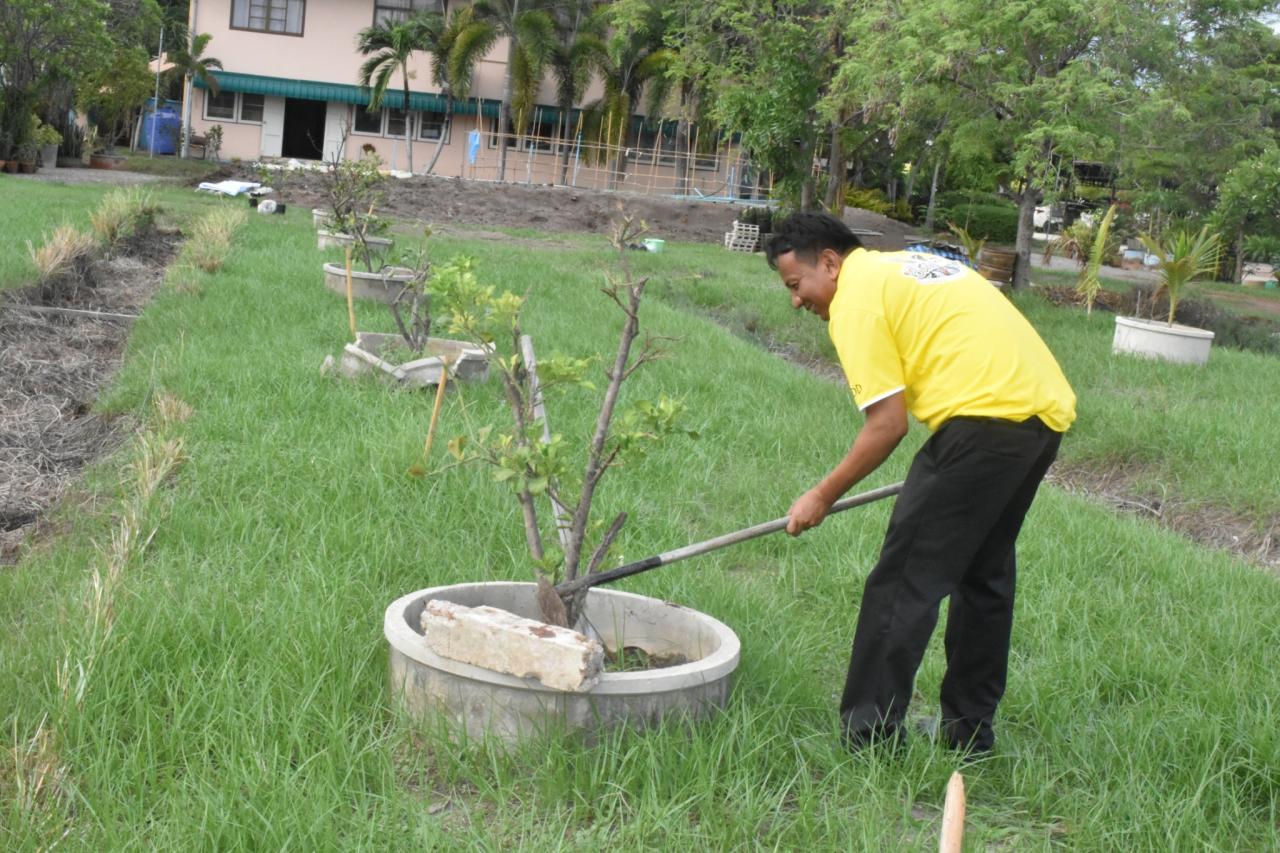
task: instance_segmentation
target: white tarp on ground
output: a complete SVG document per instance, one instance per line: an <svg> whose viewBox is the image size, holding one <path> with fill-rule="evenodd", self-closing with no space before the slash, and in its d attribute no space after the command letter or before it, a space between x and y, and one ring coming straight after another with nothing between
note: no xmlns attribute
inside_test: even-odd
<svg viewBox="0 0 1280 853"><path fill-rule="evenodd" d="M235 196L249 192L262 186L258 183L229 180L218 182L201 182L196 190L231 196Z"/></svg>

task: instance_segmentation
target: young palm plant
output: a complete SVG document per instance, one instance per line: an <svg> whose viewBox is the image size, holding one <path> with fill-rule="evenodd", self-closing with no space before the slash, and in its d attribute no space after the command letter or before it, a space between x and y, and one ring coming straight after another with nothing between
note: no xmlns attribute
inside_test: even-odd
<svg viewBox="0 0 1280 853"><path fill-rule="evenodd" d="M212 35L207 33L191 34L184 31L179 34L179 47L171 53L169 58L173 65L171 72L180 75L184 82L183 97L184 113L181 158L188 158L191 134L192 85L197 81L213 95L218 95L220 91L218 80L212 69L222 70L223 64L218 58L204 56L204 52L212 39Z"/></svg>
<svg viewBox="0 0 1280 853"><path fill-rule="evenodd" d="M1206 224L1196 235L1185 229L1164 241L1147 234L1141 235L1141 240L1149 252L1158 258L1156 269L1160 275L1160 285L1155 296L1167 290L1169 302L1168 324L1173 324L1179 299L1183 288L1188 282L1200 276L1211 274L1217 270L1221 246L1219 235L1215 233L1210 234Z"/></svg>
<svg viewBox="0 0 1280 853"><path fill-rule="evenodd" d="M532 106L555 40L555 22L547 10L553 4L544 0L477 0L472 7L477 22L492 28L495 36L508 38L509 48L503 86L498 135L499 157L497 180L504 181L509 135L513 127L522 127L532 111Z"/></svg>
<svg viewBox="0 0 1280 853"><path fill-rule="evenodd" d="M1077 291L1085 299L1087 316L1091 316L1091 311L1101 287L1099 271L1107 253L1110 230L1118 206L1112 204L1100 223L1092 239L1088 257L1078 279Z"/></svg>
<svg viewBox="0 0 1280 853"><path fill-rule="evenodd" d="M444 27L444 19L437 13L420 13L402 21L385 20L360 31L357 36L357 48L361 55L368 57L361 66L358 74L360 85L370 89L369 110L377 110L382 107L393 75L399 72L403 82L403 106L405 121L405 140L409 171L413 173L412 125L410 107L410 78L409 62L415 52L427 51L438 45L439 36Z"/></svg>

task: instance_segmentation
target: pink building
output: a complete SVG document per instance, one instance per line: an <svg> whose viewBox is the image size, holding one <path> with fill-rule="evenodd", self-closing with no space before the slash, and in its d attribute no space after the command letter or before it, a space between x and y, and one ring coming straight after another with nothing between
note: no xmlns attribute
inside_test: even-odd
<svg viewBox="0 0 1280 853"><path fill-rule="evenodd" d="M212 34L208 53L223 61L218 97L199 87L192 94L192 132L202 135L215 124L223 127L222 158L323 160L358 156L367 144L393 169L406 169L405 120L411 121L414 169L421 173L430 161L442 134L445 142L433 174L493 180L497 175L497 119L508 48L504 39L478 65L470 99L454 103L452 120L445 122L445 103L431 75L429 55L417 54L412 67L410 109L406 118L399 74L394 74L384 110L369 113L367 92L356 84L363 57L355 49L356 33L379 20L402 17L419 10L445 11L442 0L192 0L190 22L193 32ZM543 85L529 138L513 139L508 151L507 181L559 182L558 114L549 80ZM669 141L672 123L642 132L639 146L630 151L621 189L667 193L676 189L676 160ZM688 166L688 191L728 195L743 173L736 151L703 144L703 153ZM610 182L604 166L580 155L581 146L565 141L572 165L567 183L600 187ZM585 101L600 96L597 82ZM343 129L350 131L342 151Z"/></svg>

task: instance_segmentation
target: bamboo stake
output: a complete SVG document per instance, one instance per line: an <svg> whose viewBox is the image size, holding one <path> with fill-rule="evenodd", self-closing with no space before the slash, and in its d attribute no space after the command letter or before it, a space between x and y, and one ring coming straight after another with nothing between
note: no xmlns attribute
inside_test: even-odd
<svg viewBox="0 0 1280 853"><path fill-rule="evenodd" d="M542 420L542 437L544 444L550 444L551 436L543 398L536 370L536 359L531 336L520 335L521 356L529 378L530 397L533 403L533 412L535 420ZM572 520L568 509L555 497L548 492L553 508L557 532L562 550L567 553L570 546L572 534Z"/></svg>
<svg viewBox="0 0 1280 853"><path fill-rule="evenodd" d="M953 773L947 785L939 844L939 853L961 853L966 808L963 776L958 771Z"/></svg>
<svg viewBox="0 0 1280 853"><path fill-rule="evenodd" d="M694 188L696 173L696 160L698 148L700 140L700 126L695 126L687 164L686 168L689 174L688 182L690 191Z"/></svg>
<svg viewBox="0 0 1280 853"><path fill-rule="evenodd" d="M660 119L652 153L651 167L647 191L652 192L657 171L658 159L658 154L660 147L664 122Z"/></svg>
<svg viewBox="0 0 1280 853"><path fill-rule="evenodd" d="M349 245L345 247L345 261L346 293L350 332L353 340L357 338L356 325L356 319L354 309L353 287L352 274L352 251Z"/></svg>
<svg viewBox="0 0 1280 853"><path fill-rule="evenodd" d="M448 363L447 358L441 355L441 374L434 403L428 431L424 446L424 469L428 466L430 453L448 379Z"/></svg>

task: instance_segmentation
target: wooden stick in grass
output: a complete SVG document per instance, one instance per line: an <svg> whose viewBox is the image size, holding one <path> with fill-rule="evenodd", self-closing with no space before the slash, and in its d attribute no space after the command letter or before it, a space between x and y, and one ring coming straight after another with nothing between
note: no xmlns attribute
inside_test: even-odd
<svg viewBox="0 0 1280 853"><path fill-rule="evenodd" d="M345 260L346 294L349 319L349 324L352 340L355 340L357 336L356 327L356 320L354 310L352 273L352 253L350 245L345 247Z"/></svg>
<svg viewBox="0 0 1280 853"><path fill-rule="evenodd" d="M966 807L964 782L961 773L957 771L952 774L948 783L945 797L939 848L940 853L961 853Z"/></svg>
<svg viewBox="0 0 1280 853"><path fill-rule="evenodd" d="M448 379L448 363L447 358L441 355L441 374L434 403L427 436L424 447L424 469L429 465L429 457L440 412L445 389Z"/></svg>

